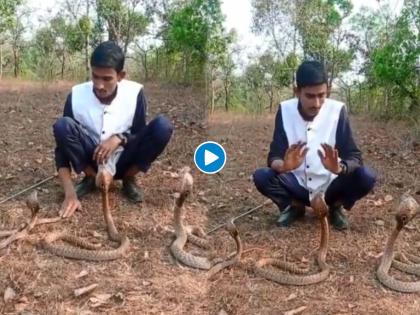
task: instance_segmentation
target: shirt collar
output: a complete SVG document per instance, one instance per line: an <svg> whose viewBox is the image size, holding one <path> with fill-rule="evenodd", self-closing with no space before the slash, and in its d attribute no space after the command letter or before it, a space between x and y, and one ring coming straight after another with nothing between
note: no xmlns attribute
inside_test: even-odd
<svg viewBox="0 0 420 315"><path fill-rule="evenodd" d="M307 115L303 112L302 105L299 99L298 102L298 110L300 115L304 120L308 122L312 122L315 118L317 116L311 117Z"/></svg>
<svg viewBox="0 0 420 315"><path fill-rule="evenodd" d="M109 96L105 98L99 98L96 94L94 90L93 91L93 92L95 96L102 104L106 105L110 105L111 103L115 98L117 94L118 87L118 83L117 85L114 92Z"/></svg>

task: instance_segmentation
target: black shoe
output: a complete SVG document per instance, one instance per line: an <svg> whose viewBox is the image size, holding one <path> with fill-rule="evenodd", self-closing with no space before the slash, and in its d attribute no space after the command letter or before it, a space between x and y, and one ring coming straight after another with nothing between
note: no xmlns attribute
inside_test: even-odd
<svg viewBox="0 0 420 315"><path fill-rule="evenodd" d="M289 205L282 211L281 212L276 222L276 225L282 227L287 227L297 219L304 216L305 212L305 208L303 207L294 207L290 205Z"/></svg>
<svg viewBox="0 0 420 315"><path fill-rule="evenodd" d="M79 199L88 194L92 192L96 189L95 178L94 176L85 176L81 182L77 184L76 184L75 188L76 194Z"/></svg>
<svg viewBox="0 0 420 315"><path fill-rule="evenodd" d="M135 203L139 203L143 201L143 193L142 189L138 186L136 185L134 176L129 178L124 178L123 181L122 193L132 202Z"/></svg>
<svg viewBox="0 0 420 315"><path fill-rule="evenodd" d="M337 206L339 207L330 207L330 219L331 223L335 229L340 230L345 230L349 228L349 222L347 217L343 210L344 210L342 206Z"/></svg>

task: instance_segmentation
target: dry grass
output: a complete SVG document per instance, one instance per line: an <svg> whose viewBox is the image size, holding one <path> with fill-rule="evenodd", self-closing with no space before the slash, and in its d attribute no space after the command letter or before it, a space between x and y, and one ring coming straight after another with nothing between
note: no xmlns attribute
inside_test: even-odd
<svg viewBox="0 0 420 315"><path fill-rule="evenodd" d="M293 261L309 259L317 245L319 229L316 221L310 214L290 229L278 229L272 224L278 211L271 205L237 222L246 248L242 264L223 272L210 282L202 272L183 267L174 262L168 250L173 237L168 230L172 225L172 202L178 181L170 175L184 165L192 166L196 184L193 198L188 202L186 220L192 224L199 224L207 228L262 202L264 198L257 193L249 178L257 167L264 166L273 126L273 114L259 117L218 113L209 117L207 129L202 123L202 106L200 94L187 89L147 85L146 89L152 113L165 112L175 124L176 130L170 145L148 174L139 176L139 182L145 188L146 200L140 207L129 204L115 191L113 213L117 227L127 233L133 245L126 258L114 262L98 263L69 260L52 256L36 246L43 233L55 229L65 229L93 240L107 244L105 226L100 210L100 195L95 194L83 200L84 210L67 222L35 228L28 239L15 243L0 254L0 295L10 286L17 294L14 300L6 304L0 299L0 314L62 314L217 314L223 309L229 314L280 314L304 306L303 314L419 314L418 294L404 295L384 289L374 277L375 263L393 223L393 202L384 202L384 196L391 195L395 200L406 190L419 191L419 149L404 126L390 126L372 122L368 119L356 118L354 124L367 164L379 171L380 177L375 192L359 203L350 213L352 228L345 233L332 231L328 261L333 269L328 280L321 284L302 288L281 286L259 278L252 271L252 263L262 256L283 257ZM64 83L47 87L37 84L0 81L0 112L5 123L0 126L0 153L0 195L5 196L54 173L51 125L61 114L63 103L70 84ZM223 144L228 154L228 162L220 175L204 176L194 168L192 158L195 147L203 140L214 140ZM30 215L24 204L23 197L0 205L0 229L16 227ZM46 208L40 213L44 216L54 216L63 197L58 182L51 181L39 189L41 202ZM420 249L420 229L418 221L403 236L400 245L418 253ZM211 235L217 251L223 255L235 248L226 232L221 230ZM89 295L74 297L73 290L96 282L99 286ZM87 271L87 276L77 278L82 271Z"/></svg>

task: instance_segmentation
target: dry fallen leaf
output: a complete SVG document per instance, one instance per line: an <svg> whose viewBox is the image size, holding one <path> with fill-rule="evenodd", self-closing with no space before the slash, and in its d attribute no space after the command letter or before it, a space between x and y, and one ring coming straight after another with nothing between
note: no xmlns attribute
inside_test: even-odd
<svg viewBox="0 0 420 315"><path fill-rule="evenodd" d="M289 295L285 300L286 301L290 301L296 298L297 296L297 294L293 293Z"/></svg>
<svg viewBox="0 0 420 315"><path fill-rule="evenodd" d="M88 293L94 290L98 285L99 284L93 284L86 287L75 289L74 292L75 297L77 297Z"/></svg>
<svg viewBox="0 0 420 315"><path fill-rule="evenodd" d="M375 207L376 205L378 207L383 205L383 203L381 199L378 200L373 202Z"/></svg>
<svg viewBox="0 0 420 315"><path fill-rule="evenodd" d="M15 307L15 311L21 314L28 308L28 299L25 297L21 297L14 306Z"/></svg>
<svg viewBox="0 0 420 315"><path fill-rule="evenodd" d="M76 277L76 279L79 279L86 276L87 274L88 276L88 271L84 270L82 270Z"/></svg>
<svg viewBox="0 0 420 315"><path fill-rule="evenodd" d="M379 226L384 226L385 224L386 223L382 220L377 220L376 219L375 224Z"/></svg>
<svg viewBox="0 0 420 315"><path fill-rule="evenodd" d="M94 308L98 307L103 304L107 302L106 301L112 297L112 294L95 294L94 296L89 299L89 301L93 304L90 306Z"/></svg>
<svg viewBox="0 0 420 315"><path fill-rule="evenodd" d="M4 293L4 302L7 303L12 300L16 297L16 293L12 288L8 287L7 287Z"/></svg>
<svg viewBox="0 0 420 315"><path fill-rule="evenodd" d="M92 231L91 234L93 237L98 238L102 238L102 235L96 231Z"/></svg>
<svg viewBox="0 0 420 315"><path fill-rule="evenodd" d="M291 310L284 313L284 315L294 315L302 313L307 307L306 306L302 306L296 309Z"/></svg>
<svg viewBox="0 0 420 315"><path fill-rule="evenodd" d="M393 199L392 195L387 195L384 197L384 201L387 202L389 202L393 200Z"/></svg>

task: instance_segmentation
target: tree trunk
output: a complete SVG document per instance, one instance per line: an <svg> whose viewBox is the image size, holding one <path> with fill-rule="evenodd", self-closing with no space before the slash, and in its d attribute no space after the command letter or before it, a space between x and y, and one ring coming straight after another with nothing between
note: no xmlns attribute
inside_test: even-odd
<svg viewBox="0 0 420 315"><path fill-rule="evenodd" d="M389 117L390 112L389 105L389 96L388 92L389 90L387 86L384 91L384 99L385 109L385 113L386 117Z"/></svg>
<svg viewBox="0 0 420 315"><path fill-rule="evenodd" d="M3 71L3 46L4 45L0 44L0 79L2 79Z"/></svg>
<svg viewBox="0 0 420 315"><path fill-rule="evenodd" d="M182 59L183 67L183 78L184 84L187 84L188 76L187 67L188 69L187 62L187 53L185 52L184 51Z"/></svg>
<svg viewBox="0 0 420 315"><path fill-rule="evenodd" d="M229 110L229 91L228 82L226 81L224 85L225 93L225 109L227 113Z"/></svg>
<svg viewBox="0 0 420 315"><path fill-rule="evenodd" d="M168 70L169 66L169 59L168 52L166 52L166 56L165 69L165 80L169 79L168 78L169 68Z"/></svg>
<svg viewBox="0 0 420 315"><path fill-rule="evenodd" d="M144 62L145 78L146 83L149 79L148 70L148 66L147 53L149 52L145 51L144 56Z"/></svg>
<svg viewBox="0 0 420 315"><path fill-rule="evenodd" d="M213 77L213 70L211 70L210 80L211 82L211 112L213 115L215 108L215 89Z"/></svg>
<svg viewBox="0 0 420 315"><path fill-rule="evenodd" d="M89 35L90 34L86 33L85 40L85 63L86 77L86 81L89 81L90 77L90 73L89 58ZM89 17L90 5L89 1L86 1L86 16Z"/></svg>
<svg viewBox="0 0 420 315"><path fill-rule="evenodd" d="M273 106L274 96L273 84L271 84L270 87L270 103L269 112L272 113Z"/></svg>
<svg viewBox="0 0 420 315"><path fill-rule="evenodd" d="M65 54L63 51L61 66L61 80L65 79L64 78L65 64L66 56L65 58Z"/></svg>
<svg viewBox="0 0 420 315"><path fill-rule="evenodd" d="M19 60L18 51L16 47L13 47L14 64L14 77L16 78L18 77L19 67Z"/></svg>
<svg viewBox="0 0 420 315"><path fill-rule="evenodd" d="M155 73L154 77L156 78L156 73L159 79L160 70L159 63L160 60L159 57L159 48L156 48L156 62L155 66L156 70L155 68Z"/></svg>
<svg viewBox="0 0 420 315"><path fill-rule="evenodd" d="M353 109L351 97L351 87L350 85L348 89L346 89L347 93L347 104L349 111L349 113L353 114Z"/></svg>

